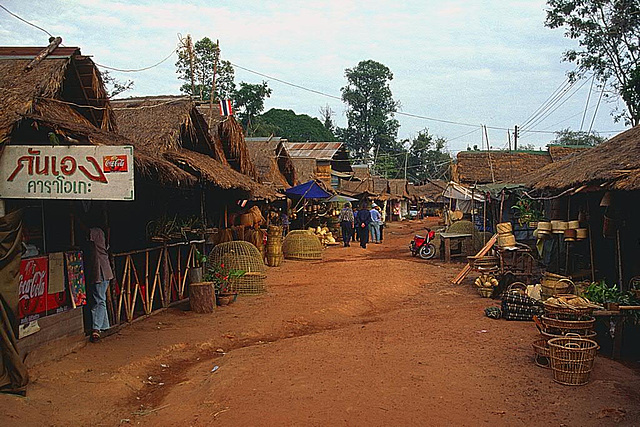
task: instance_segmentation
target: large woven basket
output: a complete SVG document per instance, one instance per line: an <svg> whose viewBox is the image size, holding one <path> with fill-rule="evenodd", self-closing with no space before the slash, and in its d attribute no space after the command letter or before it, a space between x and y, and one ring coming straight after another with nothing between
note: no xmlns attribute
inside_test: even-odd
<svg viewBox="0 0 640 427"><path fill-rule="evenodd" d="M285 238L283 242L282 251L285 259L300 260L317 260L322 259L323 246L319 239L313 234L309 232L290 232Z"/></svg>
<svg viewBox="0 0 640 427"><path fill-rule="evenodd" d="M544 338L539 338L534 341L532 345L534 350L534 360L537 365L544 368L550 368L550 352L548 344L548 340Z"/></svg>
<svg viewBox="0 0 640 427"><path fill-rule="evenodd" d="M241 277L231 278L231 290L243 294L258 294L266 291L265 282L266 275L265 273L266 269L260 252L252 243L241 241L233 241L219 244L213 248L208 257L207 265L208 269L215 265L224 264L226 268L243 271L246 273Z"/></svg>
<svg viewBox="0 0 640 427"><path fill-rule="evenodd" d="M542 316L541 320L545 327L555 329L562 331L587 330L592 330L596 320L594 317L585 315L577 318L575 316L562 313L549 313Z"/></svg>
<svg viewBox="0 0 640 427"><path fill-rule="evenodd" d="M588 383L593 367L595 357L599 348L598 344L594 341L587 339L571 337L549 339L548 344L554 381L566 385L584 385Z"/></svg>

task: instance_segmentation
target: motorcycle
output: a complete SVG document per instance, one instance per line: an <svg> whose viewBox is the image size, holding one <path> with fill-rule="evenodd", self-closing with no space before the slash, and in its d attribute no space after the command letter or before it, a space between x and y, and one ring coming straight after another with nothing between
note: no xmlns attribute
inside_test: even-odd
<svg viewBox="0 0 640 427"><path fill-rule="evenodd" d="M436 253L436 249L435 245L431 242L435 236L435 232L427 228L426 231L427 232L425 236L415 235L410 245L410 250L413 257L419 255L421 258L426 260L434 257Z"/></svg>

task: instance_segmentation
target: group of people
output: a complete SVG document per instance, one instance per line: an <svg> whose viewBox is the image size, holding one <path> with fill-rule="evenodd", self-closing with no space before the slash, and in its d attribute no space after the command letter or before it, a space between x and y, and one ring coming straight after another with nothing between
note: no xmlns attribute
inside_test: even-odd
<svg viewBox="0 0 640 427"><path fill-rule="evenodd" d="M366 249L366 245L370 242L379 244L382 240L382 229L383 225L382 216L380 209L374 202L370 208L365 202L361 205L360 209L352 208L351 202L347 202L341 211L339 216L342 232L343 243L345 247L349 247L352 239L359 241L361 247Z"/></svg>

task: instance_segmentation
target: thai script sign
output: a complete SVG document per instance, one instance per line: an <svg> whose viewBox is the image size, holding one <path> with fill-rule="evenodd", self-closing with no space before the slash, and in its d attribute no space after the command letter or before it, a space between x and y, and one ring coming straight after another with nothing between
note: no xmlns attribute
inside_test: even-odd
<svg viewBox="0 0 640 427"><path fill-rule="evenodd" d="M123 200L134 200L133 146L30 146L6 145L0 159L0 198L68 199Z"/></svg>

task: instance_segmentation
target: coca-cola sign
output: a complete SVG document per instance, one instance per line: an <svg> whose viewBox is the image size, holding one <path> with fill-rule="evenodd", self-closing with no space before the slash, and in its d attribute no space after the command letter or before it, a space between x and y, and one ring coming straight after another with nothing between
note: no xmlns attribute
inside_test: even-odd
<svg viewBox="0 0 640 427"><path fill-rule="evenodd" d="M134 200L134 183L133 164L133 147L129 146L36 146L6 145L0 158L0 198L63 199L106 200Z"/></svg>
<svg viewBox="0 0 640 427"><path fill-rule="evenodd" d="M103 156L103 169L105 173L120 172L127 172L128 168L127 155L115 155L111 156Z"/></svg>
<svg viewBox="0 0 640 427"><path fill-rule="evenodd" d="M27 323L38 318L43 313L47 312L48 273L48 256L21 260L19 279L19 317L22 323Z"/></svg>

